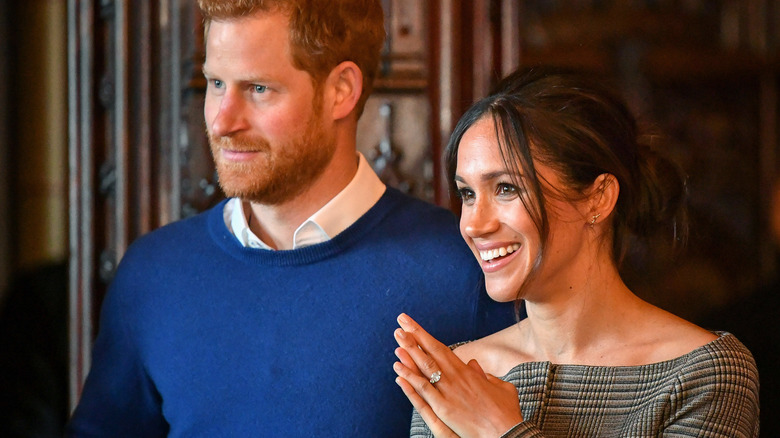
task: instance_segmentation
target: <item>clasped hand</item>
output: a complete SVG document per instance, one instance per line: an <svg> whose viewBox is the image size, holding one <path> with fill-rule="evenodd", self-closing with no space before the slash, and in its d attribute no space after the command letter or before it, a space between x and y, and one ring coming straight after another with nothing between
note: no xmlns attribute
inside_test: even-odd
<svg viewBox="0 0 780 438"><path fill-rule="evenodd" d="M397 319L401 328L395 330L394 334L399 347L394 351L400 362L395 362L393 367L398 376L395 380L436 437L499 437L522 420L517 391L513 385L483 371L477 361L472 358L467 365L448 347L435 339L410 317L402 313ZM440 372L438 379L433 375Z"/></svg>

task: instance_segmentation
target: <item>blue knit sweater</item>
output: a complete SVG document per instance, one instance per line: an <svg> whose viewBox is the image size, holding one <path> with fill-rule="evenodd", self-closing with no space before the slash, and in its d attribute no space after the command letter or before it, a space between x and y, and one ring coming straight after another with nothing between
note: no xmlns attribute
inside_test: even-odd
<svg viewBox="0 0 780 438"><path fill-rule="evenodd" d="M478 337L512 323L511 307L497 305L486 298L480 269L457 232L456 220L451 213L388 189L378 203L352 226L328 242L292 251L271 251L241 247L223 221L223 203L198 216L169 225L138 239L125 254L103 305L92 367L67 433L74 436L275 437L408 437L412 408L394 381L394 330L398 313L407 312L446 344Z"/></svg>

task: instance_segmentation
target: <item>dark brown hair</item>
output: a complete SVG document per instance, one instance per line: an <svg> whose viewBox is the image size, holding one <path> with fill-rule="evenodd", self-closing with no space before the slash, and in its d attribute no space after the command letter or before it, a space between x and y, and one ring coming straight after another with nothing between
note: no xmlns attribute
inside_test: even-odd
<svg viewBox="0 0 780 438"><path fill-rule="evenodd" d="M531 196L521 198L541 237L542 249L534 267L539 266L549 234L549 224L542 184L534 166L535 161L550 167L559 175L565 186L558 193L571 200L584 195L600 174L612 174L619 182L619 195L612 217L612 257L618 266L622 263L632 236L649 239L663 230L670 230L675 243L686 241L688 228L685 204L687 196L686 181L681 168L650 146L639 141L637 122L625 103L605 85L581 73L544 69L534 69L527 73L515 72L501 81L490 95L474 104L458 122L445 150L445 161L451 189L455 190L454 178L457 164L458 147L465 132L478 121L490 117L494 122L501 155L507 168L524 177L514 183L526 189Z"/></svg>
<svg viewBox="0 0 780 438"><path fill-rule="evenodd" d="M282 12L290 17L290 41L292 49L293 65L311 75L316 86L322 83L333 68L343 61L353 61L363 73L362 93L356 107L358 118L362 113L365 103L373 88L373 83L378 71L381 51L385 36L383 11L380 0L197 0L205 20L206 36L212 20L228 20L252 15L259 12Z"/></svg>

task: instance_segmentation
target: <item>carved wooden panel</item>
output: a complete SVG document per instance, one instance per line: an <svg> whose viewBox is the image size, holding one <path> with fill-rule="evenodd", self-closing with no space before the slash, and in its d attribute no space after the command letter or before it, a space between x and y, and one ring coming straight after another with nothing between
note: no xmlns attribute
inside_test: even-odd
<svg viewBox="0 0 780 438"><path fill-rule="evenodd" d="M70 205L70 275L71 403L77 399L89 366L91 343L96 331L96 319L103 296L119 261L133 239L166 223L201 211L220 199L202 124L203 82L201 78L202 42L201 21L194 2L187 0L154 1L146 0L70 0L68 4L69 59Z"/></svg>

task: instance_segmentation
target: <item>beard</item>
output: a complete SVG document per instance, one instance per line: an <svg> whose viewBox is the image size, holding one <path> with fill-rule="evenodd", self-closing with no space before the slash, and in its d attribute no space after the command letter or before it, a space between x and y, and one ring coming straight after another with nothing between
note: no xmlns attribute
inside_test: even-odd
<svg viewBox="0 0 780 438"><path fill-rule="evenodd" d="M323 172L333 157L336 149L335 137L322 126L320 116L315 113L308 121L302 132L296 136L292 136L286 141L273 144L261 137L240 136L234 137L217 137L208 132L211 149L217 170L220 187L228 197L237 197L243 200L268 205L278 205L289 201L304 193ZM219 152L223 149L238 151L255 151L259 154L253 160L239 163L224 160Z"/></svg>

